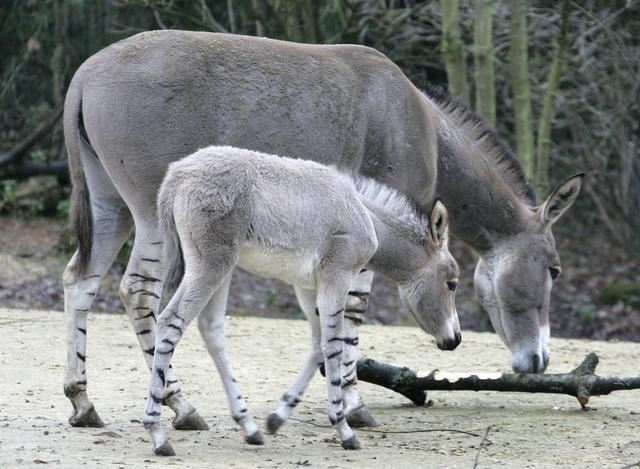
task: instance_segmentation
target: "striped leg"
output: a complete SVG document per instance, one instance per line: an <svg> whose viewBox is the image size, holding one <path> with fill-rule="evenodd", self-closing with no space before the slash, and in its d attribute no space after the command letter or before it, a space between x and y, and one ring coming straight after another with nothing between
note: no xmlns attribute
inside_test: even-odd
<svg viewBox="0 0 640 469"><path fill-rule="evenodd" d="M165 267L161 261L163 248L160 234L153 224L136 220L136 236L131 256L120 286L120 294L144 355L148 367L152 368L155 346L156 316L159 309L165 271ZM166 375L166 387L163 398L163 403L171 408L176 415L172 422L175 429L183 430L208 430L208 426L192 405L186 400L182 393L179 381L172 367L168 368Z"/></svg>
<svg viewBox="0 0 640 469"><path fill-rule="evenodd" d="M264 445L264 439L255 422L249 414L247 406L235 378L230 362L226 353L225 336L225 315L231 275L228 275L221 286L214 294L198 318L198 324L200 332L213 359L222 380L229 403L233 420L240 425L244 434L244 439L248 444Z"/></svg>
<svg viewBox="0 0 640 469"><path fill-rule="evenodd" d="M103 423L87 395L86 356L87 316L94 301L102 278L113 262L119 250L131 231L132 223L129 212L123 201L118 198L99 198L100 193L96 188L92 202L93 234L90 261L85 273L79 275L77 264L78 253L76 252L65 269L63 276L65 307L65 323L67 343L64 382L64 392L73 405L73 413L69 420L70 425L82 427L102 427Z"/></svg>
<svg viewBox="0 0 640 469"><path fill-rule="evenodd" d="M328 397L328 413L330 422L338 433L343 447L347 449L359 449L360 445L354 433L347 422L344 414L341 381L341 368L343 348L343 326L345 310L345 303L348 290L347 286L350 280L349 276L333 275L333 278L321 282L318 292L317 303L319 312L321 331L321 347L325 366Z"/></svg>
<svg viewBox="0 0 640 469"><path fill-rule="evenodd" d="M351 427L369 427L378 425L361 400L357 388L357 369L359 333L358 326L362 323L368 300L374 273L368 270L362 270L352 281L347 298L345 314L345 320L343 328L344 334L344 340L342 360L342 389L344 401L344 412Z"/></svg>
<svg viewBox="0 0 640 469"><path fill-rule="evenodd" d="M323 358L320 343L321 338L319 318L316 313L316 291L303 289L297 286L295 290L298 301L310 324L312 337L311 350L301 370L297 376L293 384L282 397L277 410L268 417L267 422L267 428L270 433L275 433L286 420L292 411L300 401L307 386L313 376L319 365L323 365Z"/></svg>

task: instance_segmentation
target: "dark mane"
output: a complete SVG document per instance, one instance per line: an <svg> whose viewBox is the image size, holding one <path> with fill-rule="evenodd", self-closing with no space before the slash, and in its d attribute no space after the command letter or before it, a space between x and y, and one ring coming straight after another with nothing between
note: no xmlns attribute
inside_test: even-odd
<svg viewBox="0 0 640 469"><path fill-rule="evenodd" d="M533 206L537 205L537 196L534 188L527 178L519 161L514 153L498 136L495 131L488 126L481 116L470 109L462 102L452 97L442 88L438 86L429 86L425 91L425 95L433 101L445 113L452 119L467 136L481 147L486 161L492 165L503 180L522 200Z"/></svg>

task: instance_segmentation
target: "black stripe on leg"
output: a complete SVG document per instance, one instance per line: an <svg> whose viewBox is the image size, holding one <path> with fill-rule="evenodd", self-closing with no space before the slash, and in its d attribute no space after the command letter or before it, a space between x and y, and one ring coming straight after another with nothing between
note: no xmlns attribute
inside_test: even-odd
<svg viewBox="0 0 640 469"><path fill-rule="evenodd" d="M167 324L167 327L172 328L176 330L182 335L182 328L173 324Z"/></svg>
<svg viewBox="0 0 640 469"><path fill-rule="evenodd" d="M344 340L340 337L334 337L330 339L329 338L328 342L340 341Z"/></svg>
<svg viewBox="0 0 640 469"><path fill-rule="evenodd" d="M151 393L149 395L153 401L157 404L161 404L162 402L162 398L160 398Z"/></svg>
<svg viewBox="0 0 640 469"><path fill-rule="evenodd" d="M162 343L166 343L172 346L173 347L175 347L175 343L169 339L167 338L166 338L162 340Z"/></svg>
<svg viewBox="0 0 640 469"><path fill-rule="evenodd" d="M134 273L130 274L130 277L138 278L142 280L142 281L151 282L159 282L162 280L157 278L143 275L137 273Z"/></svg>
<svg viewBox="0 0 640 469"><path fill-rule="evenodd" d="M354 291L350 291L349 290L348 295L356 297L362 300L366 300L367 297L368 299L369 293L370 292Z"/></svg>
<svg viewBox="0 0 640 469"><path fill-rule="evenodd" d="M364 314L365 312L365 310L358 308L348 308L344 311L347 313Z"/></svg>
<svg viewBox="0 0 640 469"><path fill-rule="evenodd" d="M341 398L336 398L338 399L334 399L330 402L333 404L337 405L342 403L343 401L343 399Z"/></svg>
<svg viewBox="0 0 640 469"><path fill-rule="evenodd" d="M367 271L367 270L368 269L364 268L360 270L360 273L363 273Z"/></svg>
<svg viewBox="0 0 640 469"><path fill-rule="evenodd" d="M156 367L156 371L161 380L164 386L165 382L165 375L163 371L161 369L157 368Z"/></svg>
<svg viewBox="0 0 640 469"><path fill-rule="evenodd" d="M78 326L77 330L81 333L85 335L87 334L87 333L86 329L82 328L79 328Z"/></svg>
<svg viewBox="0 0 640 469"><path fill-rule="evenodd" d="M155 352L155 347L151 347L150 349L144 350L145 353L150 355L153 356Z"/></svg>
<svg viewBox="0 0 640 469"><path fill-rule="evenodd" d="M331 385L334 386L339 386L341 384L341 380L339 377L338 379L332 380L330 382Z"/></svg>
<svg viewBox="0 0 640 469"><path fill-rule="evenodd" d="M167 355L173 353L175 349L173 348L170 349L165 351L159 351L156 353L163 355Z"/></svg>
<svg viewBox="0 0 640 469"><path fill-rule="evenodd" d="M319 310L316 306L315 311L316 316L319 316Z"/></svg>
<svg viewBox="0 0 640 469"><path fill-rule="evenodd" d="M140 294L144 296L150 296L155 298L158 299L160 298L156 293L149 291L145 289L139 289L134 291L130 294Z"/></svg>
<svg viewBox="0 0 640 469"><path fill-rule="evenodd" d="M343 366L346 367L348 367L352 365L355 361L356 360L350 360L352 361L344 362L343 361Z"/></svg>
<svg viewBox="0 0 640 469"><path fill-rule="evenodd" d="M178 380L176 379L174 380L167 380L167 385L170 385L178 382Z"/></svg>
<svg viewBox="0 0 640 469"><path fill-rule="evenodd" d="M73 309L77 312L88 312L91 310L87 309L83 309L75 308Z"/></svg>
<svg viewBox="0 0 640 469"><path fill-rule="evenodd" d="M342 309L340 309L334 313L333 313L328 316L332 317L335 317L339 315L345 311L343 307Z"/></svg>
<svg viewBox="0 0 640 469"><path fill-rule="evenodd" d="M98 278L101 276L96 274L97 275L92 275L84 277L83 280L83 281L86 280L93 278Z"/></svg>
<svg viewBox="0 0 640 469"><path fill-rule="evenodd" d="M80 352L77 352L77 356L81 361L85 362L86 360L86 356L81 354Z"/></svg>
<svg viewBox="0 0 640 469"><path fill-rule="evenodd" d="M151 411L153 412L146 412L144 413L148 416L156 417L154 416L160 416L160 413L156 411Z"/></svg>
<svg viewBox="0 0 640 469"><path fill-rule="evenodd" d="M142 258L139 260L146 262L151 262L155 263L159 262L159 259L146 258Z"/></svg>
<svg viewBox="0 0 640 469"><path fill-rule="evenodd" d="M342 351L337 351L335 352L330 354L325 357L329 360L337 357L341 355L342 353Z"/></svg>
<svg viewBox="0 0 640 469"><path fill-rule="evenodd" d="M357 337L352 338L350 337L346 337L342 339L344 343L348 345L357 346L359 342L359 338Z"/></svg>
<svg viewBox="0 0 640 469"><path fill-rule="evenodd" d="M151 333L151 330L149 329L144 329L142 330L137 332L136 334L139 335L145 335Z"/></svg>
<svg viewBox="0 0 640 469"><path fill-rule="evenodd" d="M91 296L95 296L96 294L96 292L87 292L87 295Z"/></svg>

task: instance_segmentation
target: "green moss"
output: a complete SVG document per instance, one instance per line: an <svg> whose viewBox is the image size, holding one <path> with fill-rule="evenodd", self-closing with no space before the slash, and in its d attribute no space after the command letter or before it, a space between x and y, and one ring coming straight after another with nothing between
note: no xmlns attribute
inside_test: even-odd
<svg viewBox="0 0 640 469"><path fill-rule="evenodd" d="M603 287L600 291L600 299L603 303L610 304L614 304L620 301L622 301L636 308L640 308L640 282L614 282Z"/></svg>

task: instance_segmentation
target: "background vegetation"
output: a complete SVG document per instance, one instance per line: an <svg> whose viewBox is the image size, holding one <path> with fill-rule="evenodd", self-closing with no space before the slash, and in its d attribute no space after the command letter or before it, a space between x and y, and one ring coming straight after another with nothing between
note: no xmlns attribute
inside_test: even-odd
<svg viewBox="0 0 640 469"><path fill-rule="evenodd" d="M66 88L77 67L91 54L113 42L145 30L167 28L201 30L256 35L302 42L367 44L380 50L397 63L419 88L431 83L443 86L486 118L516 151L542 196L557 182L578 171L588 171L583 195L559 227L562 249L575 257L564 264L577 266L572 281L596 292L576 306L576 291L564 291L573 308L590 321L597 319L599 309L590 302L622 277L622 289L606 290L600 300L617 308L622 294L624 311L636 311L631 321L637 328L640 291L637 269L640 256L640 161L638 154L640 103L640 0L586 0L582 1L520 0L150 0L19 0L0 4L0 212L13 215L66 214L68 183L60 114Z"/></svg>

